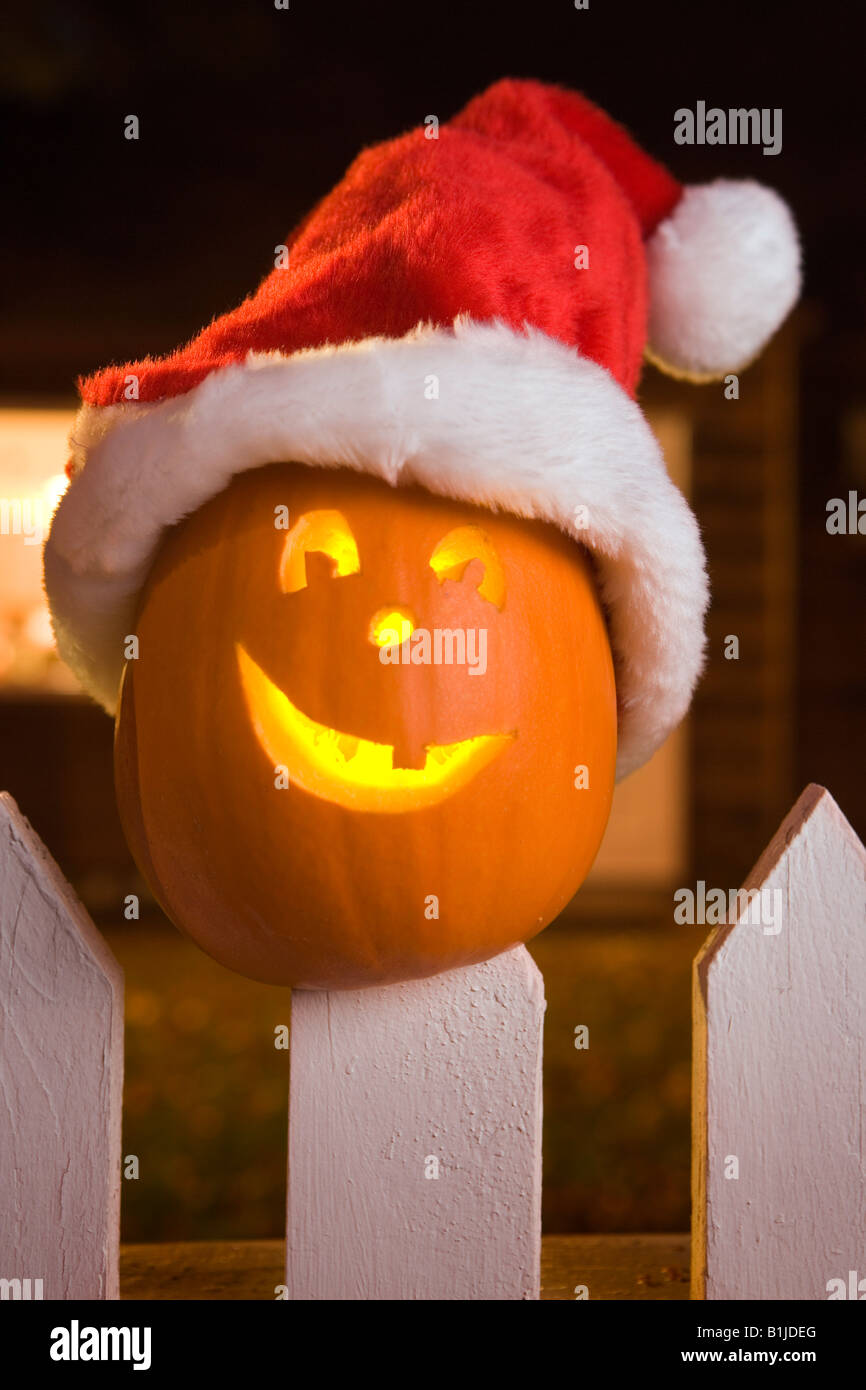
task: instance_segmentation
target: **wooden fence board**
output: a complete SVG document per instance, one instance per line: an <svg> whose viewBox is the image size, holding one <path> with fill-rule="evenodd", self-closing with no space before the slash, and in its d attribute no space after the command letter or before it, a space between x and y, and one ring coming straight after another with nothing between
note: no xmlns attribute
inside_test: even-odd
<svg viewBox="0 0 866 1390"><path fill-rule="evenodd" d="M539 1296L541 1164L541 1064L544 999L542 979L526 949L521 946L480 965L405 984L350 992L295 992L292 1000L287 1243L287 1287L291 1299L533 1299Z"/></svg>
<svg viewBox="0 0 866 1390"><path fill-rule="evenodd" d="M743 886L779 896L767 900L766 921L756 924L744 917L715 929L695 961L694 975L693 1220L692 1297L712 1299L826 1299L862 1279L861 1297L866 1291L866 851L826 790L812 785L805 790ZM775 903L780 910L779 930L771 923Z"/></svg>
<svg viewBox="0 0 866 1390"><path fill-rule="evenodd" d="M123 1056L123 974L83 907L11 797L0 792L0 1279L31 1281L30 1287L10 1285L6 1295L52 1299L117 1299Z"/></svg>

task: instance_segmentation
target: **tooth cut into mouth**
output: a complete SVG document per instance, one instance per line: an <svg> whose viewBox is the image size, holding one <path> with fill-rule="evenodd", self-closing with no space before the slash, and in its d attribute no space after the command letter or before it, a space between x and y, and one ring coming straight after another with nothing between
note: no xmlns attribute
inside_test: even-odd
<svg viewBox="0 0 866 1390"><path fill-rule="evenodd" d="M236 646L236 657L249 716L261 747L273 764L288 769L289 783L319 798L354 810L396 814L440 804L467 784L514 740L515 734L482 735L446 745L428 745L423 768L394 767L394 747L335 730L314 721L297 708L254 661L239 642Z"/></svg>

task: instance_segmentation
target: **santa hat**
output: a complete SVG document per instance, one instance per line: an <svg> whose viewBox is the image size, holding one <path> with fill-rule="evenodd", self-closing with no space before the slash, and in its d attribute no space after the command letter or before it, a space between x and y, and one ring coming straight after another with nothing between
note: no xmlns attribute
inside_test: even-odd
<svg viewBox="0 0 866 1390"><path fill-rule="evenodd" d="M134 630L137 600L164 531L224 489L235 474L280 460L360 470L388 481L554 523L594 554L616 662L619 705L619 776L644 763L686 711L702 664L707 586L698 524L667 475L656 441L633 398L644 353L676 373L702 379L736 370L755 356L792 307L799 289L799 250L791 215L776 194L755 183L721 181L685 190L600 110L578 94L530 82L498 82L437 131L433 123L361 154L338 185L302 223L255 294L172 355L105 369L80 382L83 404L71 434L70 487L60 503L45 549L45 578L59 652L109 713L115 711L125 635Z"/></svg>

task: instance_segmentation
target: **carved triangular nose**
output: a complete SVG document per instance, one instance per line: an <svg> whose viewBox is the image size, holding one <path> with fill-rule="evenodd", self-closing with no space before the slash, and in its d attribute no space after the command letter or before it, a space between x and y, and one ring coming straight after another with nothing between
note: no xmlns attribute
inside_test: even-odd
<svg viewBox="0 0 866 1390"><path fill-rule="evenodd" d="M399 646L407 641L416 627L415 616L407 606L389 605L377 610L372 617L368 631L368 639L374 645L380 648Z"/></svg>

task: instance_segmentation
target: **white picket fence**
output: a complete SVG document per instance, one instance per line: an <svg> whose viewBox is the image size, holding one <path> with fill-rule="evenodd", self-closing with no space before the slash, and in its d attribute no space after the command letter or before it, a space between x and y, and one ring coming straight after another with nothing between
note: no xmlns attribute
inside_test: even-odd
<svg viewBox="0 0 866 1390"><path fill-rule="evenodd" d="M118 1274L123 1063L123 975L117 963L58 868L9 795L0 793L0 1279L41 1281L45 1299L110 1299L119 1297Z"/></svg>
<svg viewBox="0 0 866 1390"><path fill-rule="evenodd" d="M286 1284L292 1299L533 1299L539 1296L543 983L522 946L482 965L405 985L356 992L296 993L292 1013ZM694 963L692 1298L820 1299L866 1295L866 852L826 790L812 786L803 793L743 887L770 894L771 917L744 905L737 920L713 930ZM27 1297L37 1284L45 1299L118 1298L123 992L121 971L53 861L8 794L0 794L0 1296Z"/></svg>

